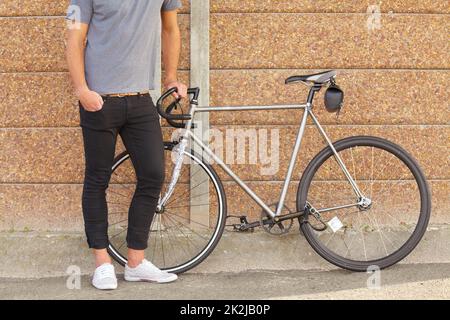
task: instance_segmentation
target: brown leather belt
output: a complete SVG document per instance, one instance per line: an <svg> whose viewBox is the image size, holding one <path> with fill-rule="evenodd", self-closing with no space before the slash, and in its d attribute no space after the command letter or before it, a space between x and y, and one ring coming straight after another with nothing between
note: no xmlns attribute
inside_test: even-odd
<svg viewBox="0 0 450 320"><path fill-rule="evenodd" d="M149 91L144 91L142 92L137 92L127 93L113 94L109 94L101 95L104 97L120 97L118 98L133 96L137 96L149 94Z"/></svg>

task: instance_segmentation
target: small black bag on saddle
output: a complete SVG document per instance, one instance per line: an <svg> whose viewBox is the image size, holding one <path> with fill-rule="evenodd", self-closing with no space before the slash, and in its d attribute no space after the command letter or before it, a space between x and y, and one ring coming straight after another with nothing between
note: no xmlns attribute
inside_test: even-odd
<svg viewBox="0 0 450 320"><path fill-rule="evenodd" d="M324 96L325 104L326 108L328 112L333 113L340 112L343 106L344 98L344 92L333 80L330 85L326 91Z"/></svg>

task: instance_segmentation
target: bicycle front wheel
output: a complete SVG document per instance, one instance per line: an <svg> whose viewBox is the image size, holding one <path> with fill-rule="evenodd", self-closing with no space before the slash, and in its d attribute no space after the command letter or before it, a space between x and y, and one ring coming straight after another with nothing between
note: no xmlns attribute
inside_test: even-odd
<svg viewBox="0 0 450 320"><path fill-rule="evenodd" d="M333 145L362 193L369 201L363 204L356 194L330 147L324 149L309 164L302 178L297 195L297 209L305 212L301 219L301 228L307 240L316 252L328 261L337 266L354 271L367 271L369 267L375 266L381 269L391 266L406 257L417 245L426 231L430 215L431 207L430 193L424 174L415 160L402 148L386 140L373 137L353 137L339 141Z"/></svg>
<svg viewBox="0 0 450 320"><path fill-rule="evenodd" d="M202 157L190 150L186 150L178 181L171 196L163 207L155 213L150 230L150 234L146 256L159 268L166 271L176 273L183 273L193 268L203 261L214 249L220 240L225 226L227 211L225 194L223 186L217 174L211 165L203 161ZM116 158L110 185L107 192L107 201L109 212L109 236L110 242L109 253L120 265L125 265L127 261L126 235L128 230L128 209L132 200L136 185L136 177L131 160L126 151ZM165 147L166 167L166 182L163 186L161 194L162 199L168 191L175 160L172 143L167 143Z"/></svg>

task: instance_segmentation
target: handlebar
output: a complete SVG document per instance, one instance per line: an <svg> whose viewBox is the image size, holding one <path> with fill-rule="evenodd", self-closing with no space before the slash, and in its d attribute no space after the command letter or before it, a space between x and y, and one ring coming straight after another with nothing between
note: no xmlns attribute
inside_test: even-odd
<svg viewBox="0 0 450 320"><path fill-rule="evenodd" d="M160 116L169 121L186 121L191 120L191 115L183 115L185 114L176 115L170 114L175 108L177 104L181 101L181 97L177 99L164 110L163 107L163 102L173 94L173 93L178 92L178 88L171 88L162 95L158 100L156 105L158 113L160 114ZM190 102L192 104L198 105L198 100L200 92L200 88L188 88L188 95L192 95Z"/></svg>

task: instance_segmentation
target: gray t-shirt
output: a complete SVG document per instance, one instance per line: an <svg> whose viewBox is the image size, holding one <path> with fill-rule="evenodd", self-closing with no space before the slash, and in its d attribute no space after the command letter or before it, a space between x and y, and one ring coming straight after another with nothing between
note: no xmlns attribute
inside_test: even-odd
<svg viewBox="0 0 450 320"><path fill-rule="evenodd" d="M85 66L86 80L90 89L101 94L140 92L154 89L155 71L157 52L157 42L160 35L160 27L161 11L175 10L181 7L181 0L72 0L67 13L67 19L77 22L89 24L85 57Z"/></svg>

